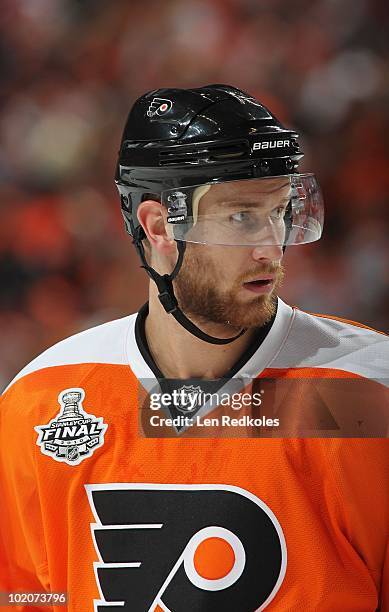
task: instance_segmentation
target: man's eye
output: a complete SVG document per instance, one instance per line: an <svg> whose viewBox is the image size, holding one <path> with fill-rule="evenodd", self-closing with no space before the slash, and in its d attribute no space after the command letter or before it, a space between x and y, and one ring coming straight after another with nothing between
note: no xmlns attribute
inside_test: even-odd
<svg viewBox="0 0 389 612"><path fill-rule="evenodd" d="M229 219L234 223L239 224L243 224L252 222L252 217L250 213L244 212L238 212L231 215L230 215Z"/></svg>

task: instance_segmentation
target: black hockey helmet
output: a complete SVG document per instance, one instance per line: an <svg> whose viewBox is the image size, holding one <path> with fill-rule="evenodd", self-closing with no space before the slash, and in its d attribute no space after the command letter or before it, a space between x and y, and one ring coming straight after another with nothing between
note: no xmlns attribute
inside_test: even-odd
<svg viewBox="0 0 389 612"><path fill-rule="evenodd" d="M158 89L145 94L136 101L128 116L122 139L115 179L121 198L121 205L126 227L139 251L144 267L159 287L161 304L177 318L186 316L179 310L171 282L181 267L186 241L209 244L244 245L257 244L259 234L267 224L274 225L274 218L263 218L263 212L258 209L258 216L251 220L251 224L240 225L239 230L228 228L218 214L209 215L205 206L199 207L199 201L212 186L227 182L284 177L289 187L288 203L277 222L282 223L285 230L270 240L282 240L282 245L310 242L319 238L322 230L323 212L321 193L313 174L298 174L298 162L304 156L299 147L297 133L284 127L267 108L250 95L231 86L216 84L194 89ZM161 202L166 207L166 226L177 243L179 254L177 265L171 275L162 277L148 265L145 259L142 241L145 235L137 217L137 210L141 202L149 199ZM209 342L210 336L188 329ZM209 226L217 229L209 233Z"/></svg>

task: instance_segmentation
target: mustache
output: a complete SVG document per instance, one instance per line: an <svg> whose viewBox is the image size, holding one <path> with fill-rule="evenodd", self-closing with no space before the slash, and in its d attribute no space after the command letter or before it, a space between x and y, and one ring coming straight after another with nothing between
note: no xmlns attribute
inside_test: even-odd
<svg viewBox="0 0 389 612"><path fill-rule="evenodd" d="M264 264L260 267L257 266L251 270L246 272L239 278L238 282L241 283L249 282L253 279L260 275L264 275L266 274L273 275L277 278L283 276L284 272L284 267L280 264Z"/></svg>

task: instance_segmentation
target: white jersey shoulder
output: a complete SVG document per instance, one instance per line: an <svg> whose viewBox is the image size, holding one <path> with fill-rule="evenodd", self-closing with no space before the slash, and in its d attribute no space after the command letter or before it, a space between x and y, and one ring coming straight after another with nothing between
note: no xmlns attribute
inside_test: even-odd
<svg viewBox="0 0 389 612"><path fill-rule="evenodd" d="M257 377L265 368L297 368L306 367L339 369L374 379L389 379L389 338L384 334L350 323L320 315L314 315L290 307L279 299L277 315L270 332L258 349L235 376L244 376ZM18 380L34 372L50 367L91 363L128 365L138 379L154 379L154 375L145 361L138 346L135 331L137 313L97 326L74 335L49 348L21 370L8 386L6 391Z"/></svg>
<svg viewBox="0 0 389 612"><path fill-rule="evenodd" d="M294 317L282 349L278 354L270 367L277 368L299 368L304 367L337 369L373 379L389 379L389 337L383 333L361 326L357 323L345 321L324 315L317 315L294 309Z"/></svg>
<svg viewBox="0 0 389 612"><path fill-rule="evenodd" d="M71 336L59 342L43 352L21 370L4 391L8 390L16 381L32 373L45 368L66 365L91 363L114 364L129 364L126 349L127 337L135 322L136 313L119 319L104 323Z"/></svg>

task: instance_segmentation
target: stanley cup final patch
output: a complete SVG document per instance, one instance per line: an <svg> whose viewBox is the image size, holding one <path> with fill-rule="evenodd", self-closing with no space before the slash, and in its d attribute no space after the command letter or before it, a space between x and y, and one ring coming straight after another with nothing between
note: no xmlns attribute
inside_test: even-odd
<svg viewBox="0 0 389 612"><path fill-rule="evenodd" d="M61 408L57 416L45 425L39 425L34 428L39 435L36 443L40 448L42 453L60 462L64 462L70 465L77 465L93 454L94 450L102 446L104 442L104 435L109 425L103 423L103 417L96 417L83 409L82 403L85 397L85 391L81 388L71 388L61 391L58 397L58 402Z"/></svg>

